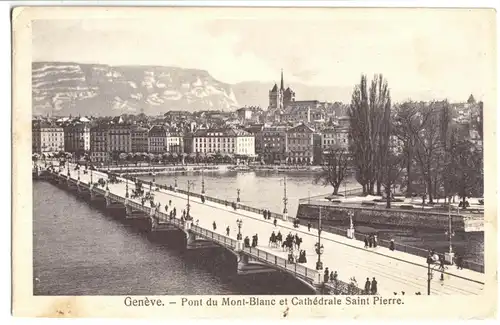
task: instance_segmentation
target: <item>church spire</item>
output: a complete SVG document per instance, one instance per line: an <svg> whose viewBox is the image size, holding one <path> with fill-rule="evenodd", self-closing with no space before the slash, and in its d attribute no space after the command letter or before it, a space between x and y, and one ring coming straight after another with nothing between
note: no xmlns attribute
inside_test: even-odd
<svg viewBox="0 0 500 325"><path fill-rule="evenodd" d="M281 69L281 88L279 89L284 90L284 86L283 73L283 69Z"/></svg>

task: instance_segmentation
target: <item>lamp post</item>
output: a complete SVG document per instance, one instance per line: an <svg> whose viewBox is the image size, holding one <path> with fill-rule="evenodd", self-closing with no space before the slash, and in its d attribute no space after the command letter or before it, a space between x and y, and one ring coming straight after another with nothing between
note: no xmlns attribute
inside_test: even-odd
<svg viewBox="0 0 500 325"><path fill-rule="evenodd" d="M176 190L178 186L177 183L177 175L174 180L174 187Z"/></svg>
<svg viewBox="0 0 500 325"><path fill-rule="evenodd" d="M427 269L427 294L430 295L431 289L431 281L433 278L433 271L435 271L437 266L431 267L431 264L434 264L432 258L433 257L429 255L427 259L428 268ZM444 280L444 276L442 272L441 275L441 280Z"/></svg>
<svg viewBox="0 0 500 325"><path fill-rule="evenodd" d="M202 175L202 182L201 186L202 184L201 193L204 194L205 194L205 190L204 175L204 171L203 166L201 171Z"/></svg>
<svg viewBox="0 0 500 325"><path fill-rule="evenodd" d="M240 200L240 190L238 187L237 192L237 201L239 204Z"/></svg>
<svg viewBox="0 0 500 325"><path fill-rule="evenodd" d="M353 211L349 211L348 213L349 219L349 225L348 234L348 238L354 238L354 230L353 219L354 213Z"/></svg>
<svg viewBox="0 0 500 325"><path fill-rule="evenodd" d="M242 224L243 223L242 219L237 219L236 221L238 228L237 240L241 240L242 238L241 230Z"/></svg>
<svg viewBox="0 0 500 325"><path fill-rule="evenodd" d="M284 194L283 201L284 205L283 212L283 219L286 220L287 220L288 216L287 204L288 202L287 194L286 181L286 175L284 175L283 183L284 185Z"/></svg>
<svg viewBox="0 0 500 325"><path fill-rule="evenodd" d="M90 184L93 184L93 169L91 169L90 172Z"/></svg>
<svg viewBox="0 0 500 325"><path fill-rule="evenodd" d="M128 183L129 179L128 181L128 175L127 170L125 176L126 188L126 192L125 197L128 198L129 198L129 194Z"/></svg>
<svg viewBox="0 0 500 325"><path fill-rule="evenodd" d="M187 211L189 214L190 204L190 191L192 186L194 186L194 182L189 180L187 182L187 191L188 189L187 198Z"/></svg>
<svg viewBox="0 0 500 325"><path fill-rule="evenodd" d="M452 225L451 206L451 202L449 202L448 217L448 231L446 232L448 235L449 246L449 250L445 255L445 260L452 265L453 264L454 254L452 244L452 237L454 236L454 232L452 230Z"/></svg>
<svg viewBox="0 0 500 325"><path fill-rule="evenodd" d="M321 225L321 206L320 205L319 210L318 223L319 221L318 230L318 241L315 245L315 249L318 256L318 259L316 263L316 270L322 270L323 268L323 264L321 260L321 255L322 255L324 251L324 247L321 243L321 230L322 232Z"/></svg>

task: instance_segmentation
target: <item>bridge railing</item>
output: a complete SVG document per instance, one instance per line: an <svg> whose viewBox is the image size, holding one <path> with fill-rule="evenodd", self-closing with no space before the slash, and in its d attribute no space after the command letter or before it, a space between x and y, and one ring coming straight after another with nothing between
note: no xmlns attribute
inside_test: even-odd
<svg viewBox="0 0 500 325"><path fill-rule="evenodd" d="M259 249L254 247L244 247L243 251L253 258L266 263L271 264L280 269L284 270L289 273L291 273L295 276L309 283L321 283L321 274L316 270L309 268L297 263L291 263L286 259Z"/></svg>
<svg viewBox="0 0 500 325"><path fill-rule="evenodd" d="M94 192L100 194L105 195L106 191L105 190L100 188L96 186L94 186L93 189Z"/></svg>
<svg viewBox="0 0 500 325"><path fill-rule="evenodd" d="M110 192L109 193L108 197L112 200L116 202L124 203L125 202L125 198L122 197L118 195L114 194Z"/></svg>
<svg viewBox="0 0 500 325"><path fill-rule="evenodd" d="M140 204L134 201L130 200L129 199L127 204L132 208L139 211L146 212L146 213L149 212L147 207Z"/></svg>
<svg viewBox="0 0 500 325"><path fill-rule="evenodd" d="M218 234L214 232L201 227L195 225L191 225L191 231L192 231L196 234L204 238L209 239L217 243L226 247L229 247L234 249L237 245L237 241L233 239L223 235Z"/></svg>

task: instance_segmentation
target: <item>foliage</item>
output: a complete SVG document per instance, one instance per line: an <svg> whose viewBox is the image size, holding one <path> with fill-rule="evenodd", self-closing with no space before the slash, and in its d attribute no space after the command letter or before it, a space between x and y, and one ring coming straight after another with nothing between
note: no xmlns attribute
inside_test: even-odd
<svg viewBox="0 0 500 325"><path fill-rule="evenodd" d="M324 164L322 167L322 171L315 176L314 181L315 185L320 183L325 186L330 185L333 187L333 194L337 195L340 187L346 175L348 169L350 158L347 150L343 148L332 148L327 151L323 158Z"/></svg>
<svg viewBox="0 0 500 325"><path fill-rule="evenodd" d="M353 156L356 170L356 179L363 187L363 194L373 194L375 181L380 181L380 168L383 162L383 152L385 152L389 143L389 135L388 128L391 104L390 93L387 82L381 75L375 75L368 90L366 76L362 74L360 84L356 85L353 92L349 113L350 121L350 150Z"/></svg>

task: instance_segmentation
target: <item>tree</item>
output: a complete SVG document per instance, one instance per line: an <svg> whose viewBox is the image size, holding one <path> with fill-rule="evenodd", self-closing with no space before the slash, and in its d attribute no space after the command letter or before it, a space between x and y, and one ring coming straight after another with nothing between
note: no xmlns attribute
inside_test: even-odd
<svg viewBox="0 0 500 325"><path fill-rule="evenodd" d="M397 182L400 178L403 171L405 167L405 155L402 153L399 154L390 150L387 154L382 167L382 184L383 184L386 197L386 208L391 208L391 201L392 197L391 193L391 189Z"/></svg>
<svg viewBox="0 0 500 325"><path fill-rule="evenodd" d="M451 156L452 158L446 169L446 176L449 180L450 194L458 194L465 206L466 197L479 196L483 196L484 172L483 173L484 168L483 153L471 143L467 140L459 140L454 138L452 144Z"/></svg>
<svg viewBox="0 0 500 325"><path fill-rule="evenodd" d="M349 111L350 123L350 150L353 156L356 170L356 178L363 188L363 194L373 194L375 181L380 181L380 173L381 163L383 158L382 153L388 145L388 138L389 134L385 131L389 122L390 110L391 105L390 94L387 82L383 79L382 75L375 75L368 92L366 76L362 74L360 84L356 85L353 92Z"/></svg>
<svg viewBox="0 0 500 325"><path fill-rule="evenodd" d="M120 163L122 163L127 160L127 153L123 153L125 152L121 153L118 156L118 160L119 158Z"/></svg>
<svg viewBox="0 0 500 325"><path fill-rule="evenodd" d="M343 148L331 148L323 157L323 162L322 171L316 175L314 179L314 183L317 184L322 183L322 185L326 186L330 185L333 186L333 195L338 195L338 191L346 175L350 158L347 150Z"/></svg>
<svg viewBox="0 0 500 325"><path fill-rule="evenodd" d="M414 136L417 132L420 125L418 117L424 103L413 102L409 101L395 107L395 115L393 119L393 134L403 143L403 154L405 155L407 183L406 190L406 197L411 197L413 193L412 182L412 168L414 160L413 157L415 143Z"/></svg>
<svg viewBox="0 0 500 325"><path fill-rule="evenodd" d="M443 128L447 122L442 119L447 118L452 118L442 112L448 104L445 100L444 102L433 102L423 107L422 111L419 112L419 126L414 130L413 138L415 142L415 147L416 161L421 171L423 179L426 185L426 191L429 198L428 202L433 204L435 195L437 191L437 184L442 165L441 157L444 153L445 145L446 140L442 138L444 133Z"/></svg>

